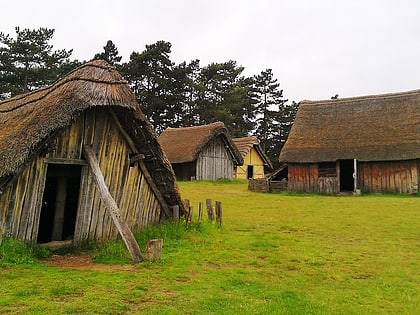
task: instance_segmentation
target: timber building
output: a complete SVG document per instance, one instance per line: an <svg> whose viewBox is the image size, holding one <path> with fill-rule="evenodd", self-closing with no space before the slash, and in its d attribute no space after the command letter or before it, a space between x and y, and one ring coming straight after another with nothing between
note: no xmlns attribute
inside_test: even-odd
<svg viewBox="0 0 420 315"><path fill-rule="evenodd" d="M420 89L407 92L320 101L304 101L300 103L296 118L287 141L282 149L279 160L288 165L288 189L292 191L315 192L331 194L347 191L407 193L417 193L420 180Z"/></svg>
<svg viewBox="0 0 420 315"><path fill-rule="evenodd" d="M265 153L260 144L256 136L249 136L248 137L234 138L232 139L242 156L244 161L243 165L237 166L235 173L235 177L239 179L252 179L265 178L265 169L272 169L272 164L270 160Z"/></svg>
<svg viewBox="0 0 420 315"><path fill-rule="evenodd" d="M234 170L236 166L243 164L243 158L233 142L223 122L216 122L211 124L198 126L179 128L166 128L159 137L159 141L166 155L171 163L177 179L187 181L194 179L201 180L205 179L212 180L223 178L231 179L234 178Z"/></svg>
<svg viewBox="0 0 420 315"><path fill-rule="evenodd" d="M172 206L183 206L175 182L174 173L159 144L152 128L141 111L134 95L128 85L115 68L103 61L96 60L82 65L54 84L45 88L0 102L0 235L10 235L20 239L36 241L41 243L71 239L76 242L86 239L101 240L116 237L117 231L105 209L98 187L94 184L93 171L86 161L86 147L95 153L107 188L118 206L122 218L131 230L138 230L146 225L159 223L162 218L172 218Z"/></svg>

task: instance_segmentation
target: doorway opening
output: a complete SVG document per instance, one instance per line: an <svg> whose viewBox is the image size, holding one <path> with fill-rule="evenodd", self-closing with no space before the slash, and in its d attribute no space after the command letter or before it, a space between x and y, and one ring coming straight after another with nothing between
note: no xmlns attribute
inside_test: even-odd
<svg viewBox="0 0 420 315"><path fill-rule="evenodd" d="M350 160L341 160L339 161L340 165L340 191L343 192L354 191L354 179L353 174L355 173L354 166L354 160L352 159Z"/></svg>
<svg viewBox="0 0 420 315"><path fill-rule="evenodd" d="M37 241L39 243L46 243L54 241L72 240L74 235L79 197L81 174L82 165L56 164L48 164L46 179L41 210L39 227Z"/></svg>
<svg viewBox="0 0 420 315"><path fill-rule="evenodd" d="M252 165L248 165L247 168L247 179L252 179L254 176L254 166Z"/></svg>

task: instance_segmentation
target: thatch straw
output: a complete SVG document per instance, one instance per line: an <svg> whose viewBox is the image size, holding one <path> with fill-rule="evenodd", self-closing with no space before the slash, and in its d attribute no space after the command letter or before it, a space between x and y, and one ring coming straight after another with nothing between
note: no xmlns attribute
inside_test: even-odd
<svg viewBox="0 0 420 315"><path fill-rule="evenodd" d="M248 137L234 138L232 139L235 145L241 154L243 158L245 157L252 148L256 148L255 149L258 153L266 165L271 168L273 167L272 164L270 160L265 153L260 144L256 136L250 136Z"/></svg>
<svg viewBox="0 0 420 315"><path fill-rule="evenodd" d="M169 162L162 151L152 127L141 111L134 94L129 87L127 81L123 79L116 69L104 61L96 60L80 66L62 79L45 88L0 102L0 190L6 182L6 178L16 177L22 168L38 155L41 147L45 147L49 140L57 134L57 132L67 127L84 111L93 107L109 107L113 109L127 133L133 140L137 147L138 151L153 159L146 160L145 163L158 187L162 189L169 206L182 204L175 186L175 177Z"/></svg>
<svg viewBox="0 0 420 315"><path fill-rule="evenodd" d="M179 128L166 128L159 137L159 141L166 155L171 163L179 163L192 162L196 160L201 152L209 142L219 136L221 136L233 160L236 165L243 165L243 159L240 153L234 144L223 122L216 122L211 124L198 126Z"/></svg>
<svg viewBox="0 0 420 315"><path fill-rule="evenodd" d="M335 161L341 159L357 159L363 161L407 160L420 158L420 90L409 91L409 92L320 101L304 101L300 103L298 113L288 139L280 155L280 162L290 162L305 163L325 161Z"/></svg>

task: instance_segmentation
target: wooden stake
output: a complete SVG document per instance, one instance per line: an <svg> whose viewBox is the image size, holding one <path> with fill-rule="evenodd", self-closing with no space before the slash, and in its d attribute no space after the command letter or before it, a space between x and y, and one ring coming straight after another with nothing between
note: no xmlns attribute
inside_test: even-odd
<svg viewBox="0 0 420 315"><path fill-rule="evenodd" d="M99 191L101 199L106 209L110 215L126 246L129 251L131 258L134 262L139 262L144 260L137 242L127 224L121 216L120 212L116 203L109 191L108 187L107 187L97 159L91 146L89 145L84 145L83 149L90 168L92 172L94 181Z"/></svg>
<svg viewBox="0 0 420 315"><path fill-rule="evenodd" d="M220 225L218 226L222 226L223 221L222 218L222 205L220 201L216 201L216 222Z"/></svg>
<svg viewBox="0 0 420 315"><path fill-rule="evenodd" d="M203 210L203 203L201 202L199 202L198 222L200 224L202 222Z"/></svg>
<svg viewBox="0 0 420 315"><path fill-rule="evenodd" d="M211 223L214 219L214 212L212 203L212 199L206 199L206 203L208 216L209 221L211 221Z"/></svg>
<svg viewBox="0 0 420 315"><path fill-rule="evenodd" d="M162 247L163 243L163 239L152 239L147 241L147 243L145 253L145 259L149 261L153 261L158 260L161 258Z"/></svg>

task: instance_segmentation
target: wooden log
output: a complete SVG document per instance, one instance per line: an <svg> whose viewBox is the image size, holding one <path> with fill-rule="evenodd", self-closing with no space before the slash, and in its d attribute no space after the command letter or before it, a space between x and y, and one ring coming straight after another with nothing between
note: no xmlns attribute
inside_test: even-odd
<svg viewBox="0 0 420 315"><path fill-rule="evenodd" d="M221 226L222 226L223 221L222 218L222 205L220 201L216 201L216 221L220 227Z"/></svg>
<svg viewBox="0 0 420 315"><path fill-rule="evenodd" d="M163 239L152 239L147 241L145 252L145 259L148 261L155 261L160 259L161 257L163 243Z"/></svg>
<svg viewBox="0 0 420 315"><path fill-rule="evenodd" d="M206 199L206 203L208 216L209 221L211 221L211 223L214 219L214 212L212 203L212 199Z"/></svg>
<svg viewBox="0 0 420 315"><path fill-rule="evenodd" d="M118 207L110 193L105 183L103 175L99 167L99 164L93 151L92 147L88 145L84 145L84 153L89 165L93 175L94 181L97 187L100 194L100 197L112 219L126 246L130 253L131 257L134 262L139 262L144 260L139 247L131 231L126 223L122 218Z"/></svg>

